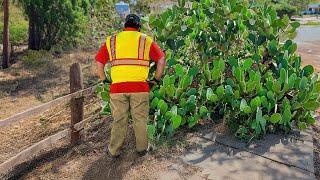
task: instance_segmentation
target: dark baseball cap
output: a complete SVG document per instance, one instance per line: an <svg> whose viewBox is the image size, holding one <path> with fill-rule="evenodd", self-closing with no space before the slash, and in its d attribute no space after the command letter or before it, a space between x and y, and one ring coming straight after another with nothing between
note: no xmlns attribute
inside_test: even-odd
<svg viewBox="0 0 320 180"><path fill-rule="evenodd" d="M131 27L139 29L141 28L141 21L139 16L135 14L131 14L127 15L127 16L125 20L125 27Z"/></svg>

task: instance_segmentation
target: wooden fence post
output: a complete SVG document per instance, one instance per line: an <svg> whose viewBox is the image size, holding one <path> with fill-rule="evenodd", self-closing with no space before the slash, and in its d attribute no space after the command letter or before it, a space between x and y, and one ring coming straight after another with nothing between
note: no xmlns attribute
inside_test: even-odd
<svg viewBox="0 0 320 180"><path fill-rule="evenodd" d="M74 127L74 125L82 121L84 117L84 96L77 98L71 98L71 144L73 145L77 144L80 140L80 131L77 131ZM80 65L79 63L74 63L70 68L70 93L73 93L83 89L84 88L83 81L83 76Z"/></svg>

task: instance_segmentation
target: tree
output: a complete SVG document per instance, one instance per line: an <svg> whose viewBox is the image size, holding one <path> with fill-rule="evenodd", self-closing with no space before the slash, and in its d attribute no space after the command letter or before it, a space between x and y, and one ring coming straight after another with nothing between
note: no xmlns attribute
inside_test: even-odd
<svg viewBox="0 0 320 180"><path fill-rule="evenodd" d="M4 0L3 3L3 8L4 16L3 23L4 21L3 32L3 63L2 65L3 69L8 68L9 66L10 52L9 35L9 0Z"/></svg>
<svg viewBox="0 0 320 180"><path fill-rule="evenodd" d="M308 0L292 0L290 1L289 1L291 5L295 6L299 11L305 10L310 2L312 1Z"/></svg>
<svg viewBox="0 0 320 180"><path fill-rule="evenodd" d="M153 0L138 0L136 4L134 5L133 5L132 9L134 13L138 13L139 15L143 15L143 16L147 15L151 12L151 8L150 5L155 1Z"/></svg>
<svg viewBox="0 0 320 180"><path fill-rule="evenodd" d="M88 29L90 32L86 35L90 36L86 38L86 42L91 42L96 43L94 44L98 46L102 45L100 41L105 41L106 36L113 34L114 32L123 28L123 25L121 21L120 16L116 13L115 8L115 4L113 0L93 0L92 2L91 0L90 17Z"/></svg>
<svg viewBox="0 0 320 180"><path fill-rule="evenodd" d="M88 12L86 8L90 6L87 4L91 2L85 0L18 0L22 7L29 20L29 39L28 41L29 49L36 50L44 49L49 50L52 46L61 42L64 43L73 43L76 38L80 36L84 26L83 25L87 18L84 14Z"/></svg>
<svg viewBox="0 0 320 180"><path fill-rule="evenodd" d="M290 18L295 14L297 13L297 7L287 2L281 2L279 3L275 3L275 8L279 17L284 17L286 15Z"/></svg>
<svg viewBox="0 0 320 180"><path fill-rule="evenodd" d="M299 6L299 4L298 6L300 0L288 1L290 0L251 0L250 2L254 4L267 4L274 7L279 17L283 17L286 15L290 18L295 14L298 12Z"/></svg>

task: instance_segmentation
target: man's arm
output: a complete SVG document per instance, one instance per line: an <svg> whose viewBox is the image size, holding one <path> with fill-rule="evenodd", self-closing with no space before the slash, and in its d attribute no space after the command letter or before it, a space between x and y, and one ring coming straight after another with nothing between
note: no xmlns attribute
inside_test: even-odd
<svg viewBox="0 0 320 180"><path fill-rule="evenodd" d="M106 79L106 76L104 70L105 65L102 63L98 61L97 62L97 75L98 75L100 80L102 80L102 81Z"/></svg>
<svg viewBox="0 0 320 180"><path fill-rule="evenodd" d="M163 57L159 59L157 63L157 67L155 77L155 79L159 81L163 75L164 71L164 68L166 64L165 57L164 55Z"/></svg>
<svg viewBox="0 0 320 180"><path fill-rule="evenodd" d="M105 66L107 63L109 59L109 55L105 42L101 47L97 55L96 54L96 58L97 70L96 74L98 75L100 80L102 80L102 81L106 79L105 71L104 70Z"/></svg>
<svg viewBox="0 0 320 180"><path fill-rule="evenodd" d="M155 79L159 81L163 75L165 66L166 64L166 59L165 61L166 56L164 52L161 49L156 42L153 42L151 45L149 57L157 64L156 74L155 75Z"/></svg>

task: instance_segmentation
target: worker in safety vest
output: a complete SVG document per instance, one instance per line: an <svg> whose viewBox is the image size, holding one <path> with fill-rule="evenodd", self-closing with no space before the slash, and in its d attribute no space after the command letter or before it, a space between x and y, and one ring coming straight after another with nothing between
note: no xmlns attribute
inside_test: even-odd
<svg viewBox="0 0 320 180"><path fill-rule="evenodd" d="M104 68L107 63L111 63L111 75L112 83L110 87L110 101L113 120L111 134L111 138L108 147L109 152L112 157L118 157L120 154L120 149L124 142L127 132L129 112L131 114L135 135L136 145L136 149L139 155L144 155L147 151L148 147L147 130L147 121L149 113L149 86L150 82L154 85L158 83L163 74L165 63L165 55L164 53L152 38L140 32L141 26L141 20L136 14L129 14L126 18L125 23L125 27L123 31L115 35L108 37L106 41L102 46L96 57L97 65L97 72L101 81L106 79ZM154 79L149 82L147 80L149 72L149 66L152 59L157 65L157 69Z"/></svg>

